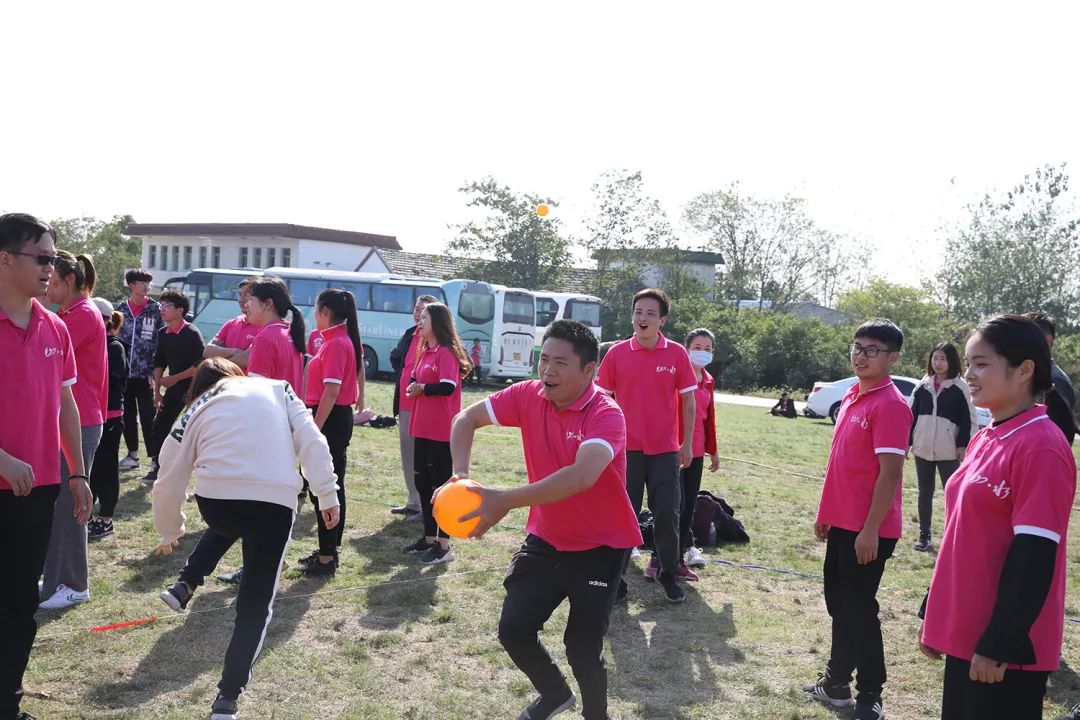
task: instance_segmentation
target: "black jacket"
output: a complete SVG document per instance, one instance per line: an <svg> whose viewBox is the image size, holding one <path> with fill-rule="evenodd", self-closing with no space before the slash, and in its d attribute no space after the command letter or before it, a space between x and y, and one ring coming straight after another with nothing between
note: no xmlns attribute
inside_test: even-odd
<svg viewBox="0 0 1080 720"><path fill-rule="evenodd" d="M128 345L117 336L110 333L107 336L108 376L108 411L124 410L124 396L129 372Z"/></svg>
<svg viewBox="0 0 1080 720"><path fill-rule="evenodd" d="M390 360L394 373L395 386L394 391L392 411L395 417L399 415L400 409L400 378L404 363L404 359L416 329L415 325L406 330L396 346L390 353Z"/></svg>

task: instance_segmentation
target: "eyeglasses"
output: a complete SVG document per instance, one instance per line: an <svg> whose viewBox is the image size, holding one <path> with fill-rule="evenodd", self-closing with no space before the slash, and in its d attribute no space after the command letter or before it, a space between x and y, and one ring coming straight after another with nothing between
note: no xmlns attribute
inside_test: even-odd
<svg viewBox="0 0 1080 720"><path fill-rule="evenodd" d="M29 257L33 258L39 266L43 267L49 265L56 267L62 261L57 254L35 254L13 251L8 251L12 254Z"/></svg>
<svg viewBox="0 0 1080 720"><path fill-rule="evenodd" d="M892 352L886 348L882 348L875 346L867 346L865 347L857 343L855 343L850 346L850 356L855 357L861 354L870 359L876 358L880 352Z"/></svg>
<svg viewBox="0 0 1080 720"><path fill-rule="evenodd" d="M163 302L159 304L161 308L177 309L175 305L169 302Z"/></svg>

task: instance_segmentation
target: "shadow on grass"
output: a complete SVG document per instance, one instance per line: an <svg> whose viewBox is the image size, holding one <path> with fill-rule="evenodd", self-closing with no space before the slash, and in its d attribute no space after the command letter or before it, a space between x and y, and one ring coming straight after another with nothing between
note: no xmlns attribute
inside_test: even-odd
<svg viewBox="0 0 1080 720"><path fill-rule="evenodd" d="M222 665L231 636L236 610L230 605L234 594L225 589L207 593L196 593L185 617L159 635L153 646L142 658L130 677L120 682L103 683L89 689L88 699L105 708L130 708L152 702L162 694L183 690L213 669ZM308 611L311 601L310 593L318 590L318 586L310 582L292 584L287 593L279 593L274 604L272 617L261 653L289 640ZM204 680L207 703L216 693L217 678ZM259 667L257 662L252 671L253 683L258 683Z"/></svg>
<svg viewBox="0 0 1080 720"><path fill-rule="evenodd" d="M723 700L720 682L713 666L740 663L745 660L743 653L729 644L737 632L731 603L725 603L718 612L709 606L692 585L685 583L686 601L679 607L666 602L657 584L631 581L631 605L617 606L612 613L609 637L615 667L610 676L610 691L613 695L641 705L645 717L662 717L680 720L687 719L686 708ZM638 613L637 608L641 603L646 606Z"/></svg>
<svg viewBox="0 0 1080 720"><path fill-rule="evenodd" d="M178 547L174 549L172 554L167 556L157 556L152 549L144 556L120 560L120 565L132 571L131 576L121 584L120 589L136 593L145 593L160 589L174 581L187 558L195 548L204 531L193 532L180 537Z"/></svg>
<svg viewBox="0 0 1080 720"><path fill-rule="evenodd" d="M1080 702L1080 674L1067 662L1063 661L1060 668L1055 672L1050 674L1046 697L1053 702L1069 708Z"/></svg>
<svg viewBox="0 0 1080 720"><path fill-rule="evenodd" d="M121 478L121 489L125 491L117 500L115 516L120 519L137 519L148 513L151 509L152 489L152 484L145 484L140 480L141 474Z"/></svg>
<svg viewBox="0 0 1080 720"><path fill-rule="evenodd" d="M382 630L396 628L408 622L430 615L435 608L435 598L438 588L437 578L449 570L446 564L424 566L419 563L419 555L405 555L400 548L409 543L405 538L422 531L420 526L395 519L383 527L380 532L353 539L351 543L361 558L367 561L362 570L365 576L376 576L380 584L365 590L367 613L358 620L362 626Z"/></svg>

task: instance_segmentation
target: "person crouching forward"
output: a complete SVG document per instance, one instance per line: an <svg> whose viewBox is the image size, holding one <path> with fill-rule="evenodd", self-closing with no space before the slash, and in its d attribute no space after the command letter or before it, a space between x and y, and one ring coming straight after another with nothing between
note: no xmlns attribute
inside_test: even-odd
<svg viewBox="0 0 1080 720"><path fill-rule="evenodd" d="M226 654L218 696L213 705L211 720L234 720L238 699L249 680L269 622L302 485L295 463L297 455L328 528L334 527L339 520L336 479L327 442L304 405L285 381L245 376L238 366L221 357L202 361L193 380L186 409L172 428L160 453L160 473L153 489L153 523L162 540L156 551L159 555L170 555L184 531L182 507L189 478L196 471L196 502L210 532L229 544L241 539L244 571L239 590L234 631ZM176 611L185 609L198 583L186 583L186 566L179 580L162 593L162 599Z"/></svg>

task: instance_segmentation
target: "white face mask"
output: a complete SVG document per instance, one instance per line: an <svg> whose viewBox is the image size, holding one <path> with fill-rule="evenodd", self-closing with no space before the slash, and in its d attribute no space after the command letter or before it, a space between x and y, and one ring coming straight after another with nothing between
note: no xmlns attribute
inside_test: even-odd
<svg viewBox="0 0 1080 720"><path fill-rule="evenodd" d="M713 352L702 350L689 350L689 355L692 365L696 368L703 368L713 361Z"/></svg>

